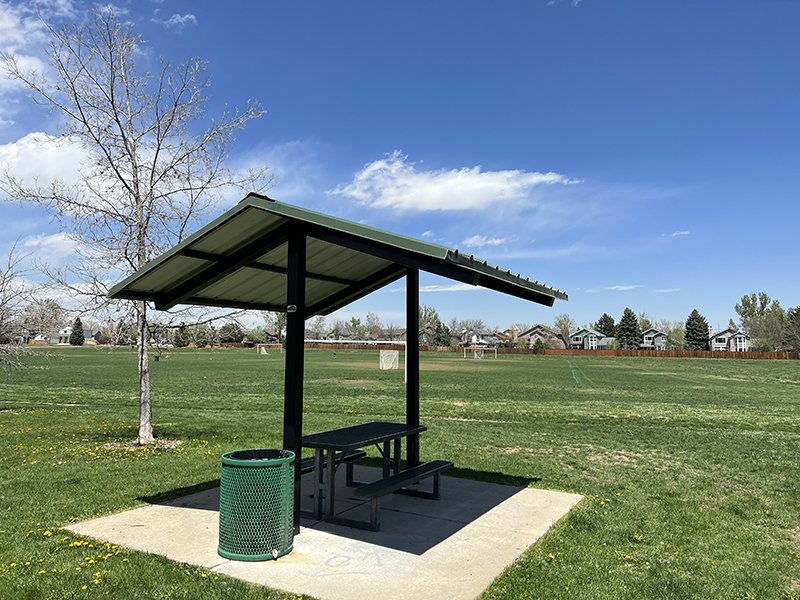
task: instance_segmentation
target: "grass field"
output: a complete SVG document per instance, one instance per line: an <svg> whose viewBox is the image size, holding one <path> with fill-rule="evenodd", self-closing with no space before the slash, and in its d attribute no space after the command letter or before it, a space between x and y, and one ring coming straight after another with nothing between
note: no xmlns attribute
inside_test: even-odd
<svg viewBox="0 0 800 600"><path fill-rule="evenodd" d="M482 598L701 599L800 599L800 361L785 361L508 355L476 361L453 354L424 353L421 358L421 412L428 430L421 439L421 457L453 460L455 476L585 494L585 500L493 583ZM14 371L0 383L0 598L295 598L155 556L98 544L59 529L65 524L218 484L221 453L245 447L281 447L283 355L240 350L177 350L151 363L156 436L184 442L171 450L104 448L106 444L134 439L138 416L135 352L70 347L57 359L33 359L43 370ZM304 431L311 432L377 419L402 419L406 408L402 371L379 371L376 351L307 351Z"/></svg>

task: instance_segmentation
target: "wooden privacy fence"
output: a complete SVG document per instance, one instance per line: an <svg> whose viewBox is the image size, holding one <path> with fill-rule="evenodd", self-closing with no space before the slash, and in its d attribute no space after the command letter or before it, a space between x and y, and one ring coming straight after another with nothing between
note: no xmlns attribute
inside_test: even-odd
<svg viewBox="0 0 800 600"><path fill-rule="evenodd" d="M726 358L749 359L800 360L800 353L784 352L743 352L668 350L663 351L649 350L603 350L504 348L497 348L498 354L541 355L575 355L639 357L682 358ZM379 343L370 344L305 343L305 349L327 349L342 350L347 349L370 350L404 349L405 343ZM462 347L422 346L418 349L422 352L464 352Z"/></svg>

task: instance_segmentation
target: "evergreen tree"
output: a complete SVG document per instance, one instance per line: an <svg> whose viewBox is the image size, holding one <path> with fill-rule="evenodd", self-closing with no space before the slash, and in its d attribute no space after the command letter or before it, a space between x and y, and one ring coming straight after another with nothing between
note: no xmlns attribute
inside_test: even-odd
<svg viewBox="0 0 800 600"><path fill-rule="evenodd" d="M684 338L686 349L697 351L709 350L709 327L706 319L695 309L694 309L686 321Z"/></svg>
<svg viewBox="0 0 800 600"><path fill-rule="evenodd" d="M626 308L620 321L617 330L617 340L621 348L634 350L639 348L641 344L641 332L637 316L630 308Z"/></svg>
<svg viewBox="0 0 800 600"><path fill-rule="evenodd" d="M548 344L541 338L537 338L532 346L534 350L542 350L548 348Z"/></svg>
<svg viewBox="0 0 800 600"><path fill-rule="evenodd" d="M604 313L600 319L594 324L591 327L605 336L610 337L617 337L617 327L614 318L606 313Z"/></svg>
<svg viewBox="0 0 800 600"><path fill-rule="evenodd" d="M69 344L76 346L82 346L85 340L84 336L83 327L82 323L79 317L76 317L72 329L69 339Z"/></svg>
<svg viewBox="0 0 800 600"><path fill-rule="evenodd" d="M219 333L219 340L222 342L241 342L244 338L244 333L241 328L237 323L227 323L220 328Z"/></svg>
<svg viewBox="0 0 800 600"><path fill-rule="evenodd" d="M438 320L435 327L433 339L433 346L439 346L446 347L450 346L450 331L448 327L439 321Z"/></svg>
<svg viewBox="0 0 800 600"><path fill-rule="evenodd" d="M793 308L790 308L787 312L787 325L784 331L783 341L789 348L792 352L800 352L800 307Z"/></svg>
<svg viewBox="0 0 800 600"><path fill-rule="evenodd" d="M187 346L192 341L185 325L182 323L175 332L173 338L173 344L175 347L182 348Z"/></svg>

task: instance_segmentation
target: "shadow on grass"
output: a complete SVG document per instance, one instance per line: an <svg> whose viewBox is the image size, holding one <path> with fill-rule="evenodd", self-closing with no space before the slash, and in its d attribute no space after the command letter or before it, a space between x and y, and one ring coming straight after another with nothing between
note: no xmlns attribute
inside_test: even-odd
<svg viewBox="0 0 800 600"><path fill-rule="evenodd" d="M542 481L541 477L519 477L501 473L454 467L454 468L446 472L448 476L482 482L521 487L528 487L530 484ZM382 459L379 457L367 457L358 460L356 464L378 468L382 468ZM402 461L401 468L405 469L407 465L405 461Z"/></svg>
<svg viewBox="0 0 800 600"><path fill-rule="evenodd" d="M220 478L209 480L209 481L165 491L154 495L144 496L138 497L138 500L150 504L162 504L179 505L171 501L216 488L220 487ZM195 507L210 510L219 510L218 502L216 506L199 505Z"/></svg>

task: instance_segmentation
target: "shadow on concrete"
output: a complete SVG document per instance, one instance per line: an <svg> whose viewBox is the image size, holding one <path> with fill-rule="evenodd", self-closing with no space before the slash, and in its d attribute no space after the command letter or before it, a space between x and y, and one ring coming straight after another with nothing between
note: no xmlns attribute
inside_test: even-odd
<svg viewBox="0 0 800 600"><path fill-rule="evenodd" d="M531 483L540 479L511 477L503 474L462 469L454 469L442 476L440 501L395 494L389 494L380 500L380 531L374 532L311 518L303 518L300 526L352 541L361 542L416 555L421 555L455 535L467 525L484 524L489 527L511 530L517 525L513 513L518 509L514 497ZM199 484L139 498L144 502L165 507L193 509L219 512L219 480L210 480ZM336 515L367 523L370 518L370 502L353 495L353 489L345 487L343 477L337 477ZM313 477L310 473L301 479L301 509L311 512L314 500ZM356 480L371 481L380 478L380 468L355 465ZM426 480L415 487L428 490L431 486L431 480ZM511 480L517 485L508 485Z"/></svg>

